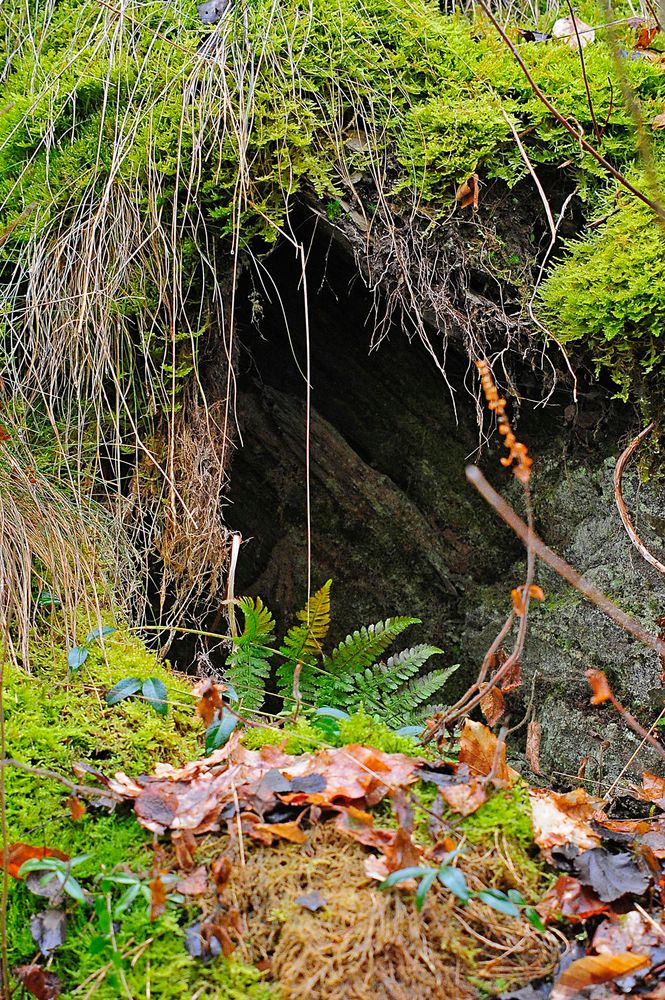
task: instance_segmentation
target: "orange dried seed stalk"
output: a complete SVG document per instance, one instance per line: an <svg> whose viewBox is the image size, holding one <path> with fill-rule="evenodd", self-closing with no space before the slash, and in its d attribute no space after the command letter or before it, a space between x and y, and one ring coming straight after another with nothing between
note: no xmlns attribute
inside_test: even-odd
<svg viewBox="0 0 665 1000"><path fill-rule="evenodd" d="M490 411L496 412L499 434L505 438L504 443L509 452L508 456L501 458L501 464L507 467L513 466L513 473L522 483L527 484L530 479L532 460L529 456L526 445L518 441L512 430L506 412L506 400L499 396L488 362L483 359L475 362L480 374L482 388Z"/></svg>

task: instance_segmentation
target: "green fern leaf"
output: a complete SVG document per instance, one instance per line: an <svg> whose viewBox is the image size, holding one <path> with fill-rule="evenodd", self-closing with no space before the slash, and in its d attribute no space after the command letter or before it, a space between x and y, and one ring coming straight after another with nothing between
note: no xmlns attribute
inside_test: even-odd
<svg viewBox="0 0 665 1000"><path fill-rule="evenodd" d="M275 625L272 614L259 598L242 597L235 602L244 616L244 632L233 640L233 648L226 661L226 674L236 690L244 706L251 710L258 709L263 702L266 684L270 675L269 660L276 652L268 647L274 642L273 632Z"/></svg>
<svg viewBox="0 0 665 1000"><path fill-rule="evenodd" d="M387 619L374 625L363 627L349 635L335 648L330 656L324 658L323 668L331 675L327 684L325 677L321 685L325 690L320 693L327 695L330 704L336 704L336 700L342 698L355 688L354 678L371 665L391 644L399 634L411 625L420 623L420 619L404 616Z"/></svg>
<svg viewBox="0 0 665 1000"><path fill-rule="evenodd" d="M294 674L297 664L301 663L300 687L301 697L306 701L315 699L317 674L312 668L316 659L322 655L321 644L325 638L330 626L330 590L332 581L328 580L317 592L310 597L304 609L297 613L297 618L302 624L293 626L287 633L280 648L284 661L278 668L277 672L279 693L287 699L292 693Z"/></svg>
<svg viewBox="0 0 665 1000"><path fill-rule="evenodd" d="M458 668L459 663L449 667L431 671L423 676L417 677L400 687L393 693L378 701L374 709L382 715L391 726L414 724L421 722L428 713L425 707L427 703L441 693L448 679Z"/></svg>
<svg viewBox="0 0 665 1000"><path fill-rule="evenodd" d="M390 693L400 688L403 684L416 675L431 656L443 653L441 649L435 646L427 644L420 644L393 655L384 663L378 663L367 669L358 677L354 686L360 701L367 705L376 698Z"/></svg>

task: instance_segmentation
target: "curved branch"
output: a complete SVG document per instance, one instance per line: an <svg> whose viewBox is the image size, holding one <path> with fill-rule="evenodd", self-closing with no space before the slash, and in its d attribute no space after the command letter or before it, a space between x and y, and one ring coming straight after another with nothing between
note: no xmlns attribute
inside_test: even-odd
<svg viewBox="0 0 665 1000"><path fill-rule="evenodd" d="M624 527L632 543L646 561L661 573L665 574L665 566L649 552L640 539L629 515L622 493L622 477L627 463L642 441L650 434L654 427L653 421L639 434L634 438L620 456L616 464L614 475L614 488L616 504Z"/></svg>

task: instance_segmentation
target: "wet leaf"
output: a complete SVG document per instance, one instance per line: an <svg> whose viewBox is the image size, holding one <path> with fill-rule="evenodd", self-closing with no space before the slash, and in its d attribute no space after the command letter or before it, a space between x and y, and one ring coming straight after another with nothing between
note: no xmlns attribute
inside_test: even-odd
<svg viewBox="0 0 665 1000"><path fill-rule="evenodd" d="M438 872L438 878L441 883L458 898L461 902L466 903L470 897L464 874L460 869L448 866L443 866Z"/></svg>
<svg viewBox="0 0 665 1000"><path fill-rule="evenodd" d="M301 906L313 912L316 912L326 906L328 901L318 890L314 890L307 893L296 897L295 902Z"/></svg>
<svg viewBox="0 0 665 1000"><path fill-rule="evenodd" d="M642 895L648 888L650 881L649 877L643 873L628 853L613 854L600 846L580 854L575 861L575 870L580 882L592 888L603 902L612 902L627 894Z"/></svg>
<svg viewBox="0 0 665 1000"><path fill-rule="evenodd" d="M597 705L612 699L612 692L604 672L599 670L590 669L584 672L592 689L592 696L590 700L592 705Z"/></svg>
<svg viewBox="0 0 665 1000"><path fill-rule="evenodd" d="M350 719L350 715L344 711L333 707L323 706L324 707L317 708L314 713L315 716L326 717L332 718L338 720L346 720Z"/></svg>
<svg viewBox="0 0 665 1000"><path fill-rule="evenodd" d="M642 778L642 787L631 786L631 793L636 797L644 801L654 803L662 809L665 809L665 778L660 777L648 771L644 771Z"/></svg>
<svg viewBox="0 0 665 1000"><path fill-rule="evenodd" d="M121 680L109 690L105 697L105 701L107 705L112 706L134 695L141 689L142 683L141 679L134 677L128 677Z"/></svg>
<svg viewBox="0 0 665 1000"><path fill-rule="evenodd" d="M493 769L497 780L512 783L518 776L516 772L506 764L506 748L504 742L499 746L498 739L486 726L481 723L466 719L460 738L459 762L467 764L472 774L484 776L489 775Z"/></svg>
<svg viewBox="0 0 665 1000"><path fill-rule="evenodd" d="M61 984L56 974L43 969L36 964L14 967L13 973L17 981L31 994L39 1000L55 1000L61 994Z"/></svg>
<svg viewBox="0 0 665 1000"><path fill-rule="evenodd" d="M489 691L480 701L480 707L486 722L489 727L495 726L502 717L505 711L505 700L502 692L498 687L493 687Z"/></svg>
<svg viewBox="0 0 665 1000"><path fill-rule="evenodd" d="M161 679L156 677L151 677L144 682L142 688L142 693L145 699L158 714L165 715L168 710L166 687Z"/></svg>
<svg viewBox="0 0 665 1000"><path fill-rule="evenodd" d="M65 861L69 861L69 856L61 851L43 846L35 846L21 842L17 842L10 845L8 851L8 873L13 877L18 879L24 877L19 874L21 868L26 861L33 859L42 859L46 857L50 857ZM2 856L0 853L0 865Z"/></svg>
<svg viewBox="0 0 665 1000"><path fill-rule="evenodd" d="M42 953L47 956L65 941L67 930L67 920L65 912L60 909L50 908L30 917L30 929L32 937Z"/></svg>
<svg viewBox="0 0 665 1000"><path fill-rule="evenodd" d="M563 971L555 983L551 995L551 1000L572 1000L584 989L591 985L603 983L622 977L639 969L647 967L650 963L647 957L624 952L616 955L607 955L587 956L575 961Z"/></svg>

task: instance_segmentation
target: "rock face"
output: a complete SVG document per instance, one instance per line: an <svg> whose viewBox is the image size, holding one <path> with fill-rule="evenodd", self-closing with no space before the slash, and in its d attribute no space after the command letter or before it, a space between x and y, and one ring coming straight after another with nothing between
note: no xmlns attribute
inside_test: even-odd
<svg viewBox="0 0 665 1000"><path fill-rule="evenodd" d="M450 350L445 369L451 390L425 349L397 328L370 354L372 300L345 260L332 256L310 286L308 323L311 361L310 453L312 586L333 577L333 641L359 626L395 614L414 614L424 621L412 631L412 641L431 640L444 649L447 663L462 663L450 688L450 698L466 689L510 608L510 590L524 578L523 548L465 481L464 466L478 457L479 438L474 377L465 359ZM243 442L234 459L227 522L245 537L235 591L262 595L284 627L306 599L307 566L305 381L306 345L302 291L277 257L272 272L280 294L263 303L263 318L243 331L236 414ZM596 387L574 407L563 388L545 408L523 403L518 427L534 458L534 501L538 529L545 540L621 605L653 629L665 609L663 582L630 545L613 502L612 475L616 454L631 434L633 414ZM565 783L588 756L588 775L601 783L616 776L639 744L605 705L591 710L584 670L590 666L605 669L618 697L647 725L661 708L658 657L642 648L541 565L537 577L547 595L543 605L535 609L523 661L525 687L512 698L512 724L520 720L534 684L534 707L543 727L542 770ZM625 494L644 540L658 553L665 547L665 500L656 485L638 485L636 472L627 472ZM519 485L500 467L497 436L479 460L488 477L520 507ZM524 397L539 398L538 376L523 370L518 388ZM643 752L637 766L650 762Z"/></svg>

